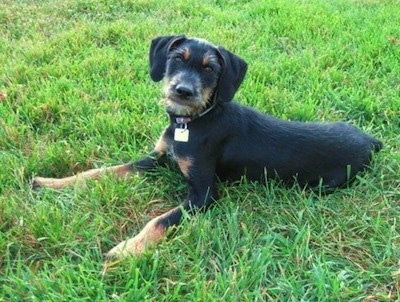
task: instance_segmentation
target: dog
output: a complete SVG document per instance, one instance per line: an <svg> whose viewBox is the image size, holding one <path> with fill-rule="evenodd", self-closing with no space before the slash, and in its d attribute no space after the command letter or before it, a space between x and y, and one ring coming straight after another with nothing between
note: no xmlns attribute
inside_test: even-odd
<svg viewBox="0 0 400 302"><path fill-rule="evenodd" d="M69 177L59 179L35 177L33 183L35 187L45 186L55 188L62 188L88 178L98 178L107 173L111 173L118 177L123 177L129 173L147 171L169 163L171 159L175 162L187 181L188 191L186 200L179 206L151 220L138 235L120 243L107 253L106 257L123 257L131 254L139 256L150 246L161 240L169 227L179 225L184 211L191 213L208 209L218 198L217 181L237 181L245 176L247 180L264 182L276 178L288 185L295 183L312 188L318 188L327 191L340 187L353 180L356 174L366 168L370 163L373 153L379 151L383 146L380 141L343 122L325 123L284 121L231 101L244 78L247 70L247 64L244 60L222 47L213 44L205 40L178 35L158 37L152 40L149 54L150 68L150 75L153 81L158 82L164 79L162 92L164 105L169 117L170 123L161 135L150 155L131 163L100 169L94 169Z"/></svg>

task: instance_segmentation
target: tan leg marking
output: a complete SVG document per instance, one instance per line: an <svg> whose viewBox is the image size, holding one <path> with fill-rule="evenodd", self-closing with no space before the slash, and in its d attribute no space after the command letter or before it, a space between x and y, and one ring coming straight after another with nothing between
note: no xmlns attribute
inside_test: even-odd
<svg viewBox="0 0 400 302"><path fill-rule="evenodd" d="M106 168L94 169L89 170L78 174L73 176L62 178L54 178L34 177L33 182L33 186L43 186L52 188L56 189L60 189L83 181L86 179L99 179L104 175L108 173L116 175L118 177L123 177L132 171L132 164L124 164L122 165L114 166Z"/></svg>
<svg viewBox="0 0 400 302"><path fill-rule="evenodd" d="M165 130L161 135L157 142L156 143L154 149L154 151L160 154L165 154L167 152L168 144L165 138Z"/></svg>
<svg viewBox="0 0 400 302"><path fill-rule="evenodd" d="M177 162L179 166L181 171L186 178L189 178L190 174L190 169L192 165L192 161L190 157L182 157L177 159Z"/></svg>
<svg viewBox="0 0 400 302"><path fill-rule="evenodd" d="M159 220L168 215L174 211L178 210L178 208L174 208L166 213L155 218L148 222L139 234L134 237L120 243L109 251L106 255L106 257L111 258L117 257L121 258L126 257L130 255L140 256L147 248L153 246L163 238L166 232L165 226L159 223Z"/></svg>

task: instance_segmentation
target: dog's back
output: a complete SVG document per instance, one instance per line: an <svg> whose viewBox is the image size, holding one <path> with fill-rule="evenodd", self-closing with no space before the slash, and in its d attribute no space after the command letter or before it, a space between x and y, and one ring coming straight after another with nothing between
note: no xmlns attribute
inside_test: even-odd
<svg viewBox="0 0 400 302"><path fill-rule="evenodd" d="M329 188L339 186L352 179L356 173L364 169L370 163L372 151L379 151L382 147L382 143L376 139L364 133L350 124L342 122L326 123L318 123L312 122L308 123L284 121L232 102L224 105L222 112L223 118L218 118L221 128L223 121L230 126L225 128L230 138L226 140L218 171L221 178L238 178L245 173L249 179L258 180L267 173L267 177L277 177L285 183L290 183L296 179L302 184L308 183L311 187L318 185L321 179L324 186Z"/></svg>

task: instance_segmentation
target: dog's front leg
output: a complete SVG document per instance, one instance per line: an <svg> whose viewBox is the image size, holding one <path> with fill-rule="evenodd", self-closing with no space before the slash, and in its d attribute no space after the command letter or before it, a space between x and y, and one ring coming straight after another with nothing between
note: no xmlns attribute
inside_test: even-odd
<svg viewBox="0 0 400 302"><path fill-rule="evenodd" d="M168 147L167 140L164 131L160 138L156 144L152 153L148 156L132 163L130 163L103 168L93 169L71 176L62 178L58 178L34 177L32 184L32 188L48 187L56 189L59 189L67 187L83 181L87 179L100 179L103 175L108 174L118 177L124 177L130 173L135 172L144 172L152 169L158 165L166 163L166 151Z"/></svg>
<svg viewBox="0 0 400 302"><path fill-rule="evenodd" d="M148 222L139 234L134 237L120 243L112 249L106 255L107 258L118 257L125 257L129 255L139 256L149 247L160 241L164 236L168 228L172 226L177 226L180 222L184 211L191 214L200 210L206 210L217 198L216 181L212 165L205 165L196 171L186 160L177 161L188 182L188 198L182 205L171 210L166 213L155 218Z"/></svg>
<svg viewBox="0 0 400 302"><path fill-rule="evenodd" d="M32 184L32 188L48 187L56 189L59 189L81 182L86 179L97 179L101 178L104 174L108 173L114 175L118 177L123 177L129 173L132 172L134 167L132 163L103 168L93 169L71 176L62 178L55 178L37 177L39 176L34 177Z"/></svg>

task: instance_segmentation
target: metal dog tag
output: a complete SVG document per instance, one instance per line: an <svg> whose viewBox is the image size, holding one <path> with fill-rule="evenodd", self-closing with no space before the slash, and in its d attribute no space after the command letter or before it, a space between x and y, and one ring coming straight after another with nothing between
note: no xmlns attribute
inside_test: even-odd
<svg viewBox="0 0 400 302"><path fill-rule="evenodd" d="M189 130L186 128L176 128L174 134L174 140L180 142L188 142L189 138Z"/></svg>

